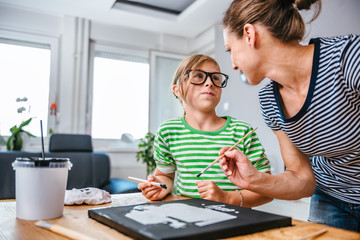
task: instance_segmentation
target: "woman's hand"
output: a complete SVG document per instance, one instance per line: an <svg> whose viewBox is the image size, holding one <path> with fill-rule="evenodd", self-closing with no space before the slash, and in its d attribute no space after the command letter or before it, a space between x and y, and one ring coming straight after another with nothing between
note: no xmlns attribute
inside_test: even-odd
<svg viewBox="0 0 360 240"><path fill-rule="evenodd" d="M220 151L220 156L226 152L224 157L220 160L219 164L221 168L230 181L239 187L243 189L248 189L251 185L251 181L256 175L258 173L244 153L243 153L237 149L231 150L233 151L225 152L231 147L223 147Z"/></svg>
<svg viewBox="0 0 360 240"><path fill-rule="evenodd" d="M151 182L157 182L162 183L159 179L152 175L149 175L147 179L150 182L145 183L142 183L138 184L138 189L142 191L142 195L144 195L147 199L152 200L160 200L164 198L170 191L169 189L165 189L159 186L155 186L150 183Z"/></svg>
<svg viewBox="0 0 360 240"><path fill-rule="evenodd" d="M305 197L310 197L313 193L316 187L316 182L309 158L306 154L302 153L291 141L287 135L282 131L274 131L278 139L282 157L285 163L286 169L283 173L276 175L272 175L260 172L256 170L248 159L243 153L236 149L225 153L225 155L220 161L220 166L229 180L239 187L243 189L252 191L268 198L274 198L286 200L296 200ZM220 150L220 154L223 154L230 147L224 147Z"/></svg>

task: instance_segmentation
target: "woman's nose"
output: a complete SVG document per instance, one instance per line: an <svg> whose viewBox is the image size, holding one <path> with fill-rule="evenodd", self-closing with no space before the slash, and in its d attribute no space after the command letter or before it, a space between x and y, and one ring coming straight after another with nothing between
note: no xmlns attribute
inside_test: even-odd
<svg viewBox="0 0 360 240"><path fill-rule="evenodd" d="M237 66L234 64L232 64L232 68L235 70L238 70L239 69L238 66Z"/></svg>

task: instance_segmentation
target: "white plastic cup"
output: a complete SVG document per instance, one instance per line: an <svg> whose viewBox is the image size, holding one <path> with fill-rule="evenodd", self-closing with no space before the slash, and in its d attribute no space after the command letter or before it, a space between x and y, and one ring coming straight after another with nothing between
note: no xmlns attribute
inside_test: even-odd
<svg viewBox="0 0 360 240"><path fill-rule="evenodd" d="M12 165L14 170L16 171L16 196L16 217L20 219L29 220L43 220L57 218L63 216L64 201L68 175L68 170L71 170L72 164L68 158L16 158Z"/></svg>

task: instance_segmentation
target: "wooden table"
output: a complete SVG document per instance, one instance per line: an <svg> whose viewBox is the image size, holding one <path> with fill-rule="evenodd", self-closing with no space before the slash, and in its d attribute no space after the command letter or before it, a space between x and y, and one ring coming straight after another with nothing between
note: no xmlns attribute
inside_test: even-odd
<svg viewBox="0 0 360 240"><path fill-rule="evenodd" d="M102 239L106 240L113 239L132 239L92 219L88 218L88 208L115 206L144 203L150 202L139 193L124 194L112 195L112 203L100 205L93 205L65 206L63 217L47 221L52 223L56 223L60 225L80 232L96 239ZM246 240L259 239L290 240L297 239L320 230L325 229L329 230L324 234L313 239L320 240L324 239L333 240L343 239L350 240L360 240L360 234L353 232L331 227L296 220L292 220L293 226L269 230L263 232L230 238L227 239L235 240L248 239ZM21 220L16 218L16 201L0 201L0 239L19 239L23 240L32 239L40 240L57 239L68 239L62 236L43 228L38 227L34 224L36 221ZM187 198L175 195L170 195L163 201L179 200Z"/></svg>

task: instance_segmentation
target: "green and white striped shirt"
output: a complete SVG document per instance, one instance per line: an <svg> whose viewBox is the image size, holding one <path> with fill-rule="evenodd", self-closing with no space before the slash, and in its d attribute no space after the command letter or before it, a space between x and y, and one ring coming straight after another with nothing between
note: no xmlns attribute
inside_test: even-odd
<svg viewBox="0 0 360 240"><path fill-rule="evenodd" d="M161 125L155 137L154 150L154 157L157 164L157 168L164 173L173 173L177 171L177 193L194 198L200 198L195 182L201 180L213 180L219 188L225 191L232 191L239 188L225 176L218 163L214 165L199 177L195 176L198 174L218 157L220 149L224 146L232 146L252 129L250 125L234 118L227 116L227 123L220 129L213 132L196 130L188 125L183 117L169 120ZM263 172L270 172L270 163L266 156L263 147L254 132L236 147L246 155L257 170Z"/></svg>

